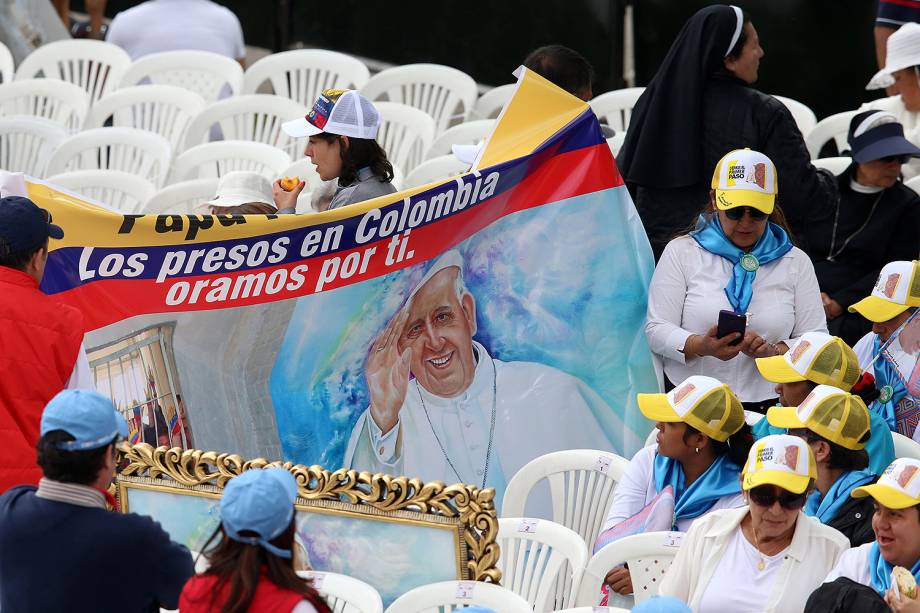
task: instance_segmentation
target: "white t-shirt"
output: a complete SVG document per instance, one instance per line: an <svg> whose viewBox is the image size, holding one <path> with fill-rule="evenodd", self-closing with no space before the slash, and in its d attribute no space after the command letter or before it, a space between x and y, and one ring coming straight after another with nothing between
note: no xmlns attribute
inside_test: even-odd
<svg viewBox="0 0 920 613"><path fill-rule="evenodd" d="M871 582L869 570L869 554L873 543L867 543L858 547L849 549L843 553L838 561L825 580L825 582L831 582L840 577L848 578L853 581L864 585L871 586Z"/></svg>
<svg viewBox="0 0 920 613"><path fill-rule="evenodd" d="M633 457L616 488L613 500L603 530L607 530L638 513L659 493L655 490L654 473L654 460L658 445L652 445L639 450ZM719 498L710 510L696 518L677 520L677 529L685 533L696 520L715 510L742 507L745 503L742 493Z"/></svg>
<svg viewBox="0 0 920 613"><path fill-rule="evenodd" d="M213 52L237 60L245 58L245 49L242 30L238 19L232 11L209 0L149 0L136 6L118 13L111 23L106 40L122 48L134 59L158 52L181 50L197 50Z"/></svg>
<svg viewBox="0 0 920 613"><path fill-rule="evenodd" d="M692 237L684 236L671 241L666 247L654 272L649 291L645 330L651 350L662 358L666 375L675 385L692 375L707 375L726 383L742 401L757 402L776 397L775 385L761 377L752 358L740 353L728 362L712 357L687 357L681 352L688 337L694 334L704 335L718 323L719 310L732 310L724 290L732 274L732 265L729 261L702 248ZM826 320L813 265L804 251L794 247L782 257L759 268L754 281L747 328L771 343L785 341L789 345L804 333L812 331L827 332Z"/></svg>
<svg viewBox="0 0 920 613"><path fill-rule="evenodd" d="M772 592L777 574L781 567L785 557L786 549L772 556L764 556L747 540L739 526L734 532L712 576L719 578L718 582L710 581L702 596L697 613L752 613L762 611ZM744 589L725 589L725 586L744 586ZM765 565L762 571L757 568L762 558Z"/></svg>

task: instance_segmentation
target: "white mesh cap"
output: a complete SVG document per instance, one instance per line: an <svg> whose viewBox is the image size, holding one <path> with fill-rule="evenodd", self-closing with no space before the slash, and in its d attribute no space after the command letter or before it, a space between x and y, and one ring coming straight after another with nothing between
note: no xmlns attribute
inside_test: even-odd
<svg viewBox="0 0 920 613"><path fill-rule="evenodd" d="M282 126L283 132L294 138L309 137L323 132L338 135L364 139L375 139L380 125L380 114L371 101L354 90L326 89L319 96L310 112L304 117L285 122Z"/></svg>

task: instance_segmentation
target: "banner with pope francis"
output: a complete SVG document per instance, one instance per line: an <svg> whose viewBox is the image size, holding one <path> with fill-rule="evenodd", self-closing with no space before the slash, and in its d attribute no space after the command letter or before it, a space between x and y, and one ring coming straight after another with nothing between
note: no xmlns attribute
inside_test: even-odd
<svg viewBox="0 0 920 613"><path fill-rule="evenodd" d="M64 239L52 242L42 289L83 311L87 330L86 349L98 389L110 395L130 420L134 440L271 458L493 487L500 497L509 479L527 462L547 452L576 448L608 450L628 456L640 447L651 425L636 410L635 393L659 389L643 327L653 260L640 223L594 114L586 104L522 68L516 90L469 172L461 176L347 207L310 215L124 215L36 180L27 184L28 194L65 229Z"/></svg>

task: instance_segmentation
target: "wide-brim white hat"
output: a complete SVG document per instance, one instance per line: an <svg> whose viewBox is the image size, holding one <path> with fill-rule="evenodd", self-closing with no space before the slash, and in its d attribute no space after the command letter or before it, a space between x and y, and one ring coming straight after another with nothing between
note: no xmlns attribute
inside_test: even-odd
<svg viewBox="0 0 920 613"><path fill-rule="evenodd" d="M903 25L887 39L887 44L885 66L872 77L866 86L867 90L883 89L894 84L893 72L920 65L920 24L911 22Z"/></svg>
<svg viewBox="0 0 920 613"><path fill-rule="evenodd" d="M271 184L268 179L257 173L245 171L233 171L227 173L220 178L217 189L217 194L210 200L204 203L203 206L227 207L238 206L250 203L261 203L275 207Z"/></svg>

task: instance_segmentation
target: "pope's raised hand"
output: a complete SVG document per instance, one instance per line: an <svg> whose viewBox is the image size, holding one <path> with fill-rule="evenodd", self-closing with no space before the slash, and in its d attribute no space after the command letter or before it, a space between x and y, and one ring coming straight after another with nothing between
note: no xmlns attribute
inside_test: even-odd
<svg viewBox="0 0 920 613"><path fill-rule="evenodd" d="M365 370L365 377L370 396L370 413L374 421L384 434L388 432L397 424L399 411L405 400L408 389L411 349L407 348L400 353L398 343L408 316L408 311L403 309L387 326L370 347Z"/></svg>

